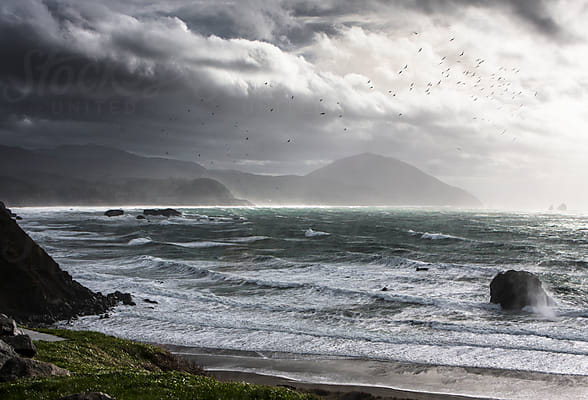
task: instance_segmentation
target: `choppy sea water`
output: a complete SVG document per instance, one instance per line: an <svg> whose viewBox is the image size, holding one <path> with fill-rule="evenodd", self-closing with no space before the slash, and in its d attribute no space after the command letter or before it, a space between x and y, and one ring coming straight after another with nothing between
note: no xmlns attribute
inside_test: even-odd
<svg viewBox="0 0 588 400"><path fill-rule="evenodd" d="M139 305L118 307L107 320L92 316L74 321L69 327L95 330L137 340L189 346L256 351L272 351L435 364L588 375L588 215L540 214L386 208L204 208L183 209L183 218L136 220L141 210L127 208L125 217L103 217L104 209L25 209L16 210L25 218L20 225L77 280L95 291L110 292L116 290L131 292ZM489 282L499 271L521 268L537 274L558 304L554 309L507 312L489 303ZM147 297L159 304L143 302Z"/></svg>

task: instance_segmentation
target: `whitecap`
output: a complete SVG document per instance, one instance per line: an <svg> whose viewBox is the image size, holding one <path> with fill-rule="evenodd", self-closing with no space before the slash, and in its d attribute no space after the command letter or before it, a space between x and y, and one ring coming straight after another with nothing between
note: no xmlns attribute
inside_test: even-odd
<svg viewBox="0 0 588 400"><path fill-rule="evenodd" d="M305 236L308 237L326 236L330 235L330 233L319 231L315 231L311 228L308 228L305 232Z"/></svg>
<svg viewBox="0 0 588 400"><path fill-rule="evenodd" d="M239 237L230 239L229 241L233 243L249 243L268 239L272 239L270 237L264 236L250 236L246 237Z"/></svg>
<svg viewBox="0 0 588 400"><path fill-rule="evenodd" d="M456 236L440 233L432 233L426 232L421 235L420 239L437 240L458 240L467 241L468 239Z"/></svg>
<svg viewBox="0 0 588 400"><path fill-rule="evenodd" d="M231 246L235 246L235 243L222 242L204 241L196 241L192 242L168 242L165 244L182 247L189 248L208 248L212 247Z"/></svg>
<svg viewBox="0 0 588 400"><path fill-rule="evenodd" d="M140 237L142 238L137 238L133 239L128 242L128 245L132 246L148 244L148 243L152 243L152 239L147 237L145 238Z"/></svg>

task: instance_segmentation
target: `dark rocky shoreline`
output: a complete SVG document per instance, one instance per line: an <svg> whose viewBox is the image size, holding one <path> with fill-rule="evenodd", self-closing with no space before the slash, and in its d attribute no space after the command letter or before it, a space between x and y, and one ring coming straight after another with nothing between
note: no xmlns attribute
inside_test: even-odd
<svg viewBox="0 0 588 400"><path fill-rule="evenodd" d="M0 312L10 316L20 323L32 326L49 324L62 320L68 320L79 316L105 313L120 303L134 305L130 294L117 292L106 295L94 292L72 279L71 275L61 269L57 263L19 227L14 218L14 214L0 201Z"/></svg>

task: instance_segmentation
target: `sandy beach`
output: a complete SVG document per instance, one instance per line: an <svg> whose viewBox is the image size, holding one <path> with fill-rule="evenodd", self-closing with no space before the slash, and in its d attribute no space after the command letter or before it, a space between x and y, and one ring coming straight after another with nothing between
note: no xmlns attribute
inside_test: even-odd
<svg viewBox="0 0 588 400"><path fill-rule="evenodd" d="M346 358L301 355L285 353L266 353L196 348L176 346L164 346L176 354L195 360L213 376L223 381L244 381L250 383L289 387L301 391L318 394L330 399L369 399L373 398L422 400L461 399L507 399L520 400L544 398L549 399L583 399L588 395L588 376L562 375L518 371L426 365Z"/></svg>

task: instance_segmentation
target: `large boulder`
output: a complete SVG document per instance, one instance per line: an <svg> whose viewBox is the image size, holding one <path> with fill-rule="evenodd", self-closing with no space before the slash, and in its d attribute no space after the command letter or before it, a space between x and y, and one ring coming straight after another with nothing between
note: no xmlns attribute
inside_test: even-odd
<svg viewBox="0 0 588 400"><path fill-rule="evenodd" d="M166 208L168 209L145 209L142 213L146 216L156 216L173 217L177 217L182 216L182 213L176 210L171 208Z"/></svg>
<svg viewBox="0 0 588 400"><path fill-rule="evenodd" d="M108 217L113 217L120 216L124 215L124 211L120 209L115 209L111 210L108 210L103 214Z"/></svg>
<svg viewBox="0 0 588 400"><path fill-rule="evenodd" d="M119 291L115 291L115 292L107 295L106 297L110 304L117 304L120 302L124 305L134 306L137 304L132 300L132 296L128 293L123 293Z"/></svg>
<svg viewBox="0 0 588 400"><path fill-rule="evenodd" d="M19 335L13 336L0 336L0 340L9 345L20 355L22 356L31 358L35 356L36 352L36 348L31 340L30 336L23 334Z"/></svg>
<svg viewBox="0 0 588 400"><path fill-rule="evenodd" d="M69 371L48 363L26 358L14 357L6 361L0 369L0 382L6 382L24 378L40 378L52 376L60 376L69 375Z"/></svg>
<svg viewBox="0 0 588 400"><path fill-rule="evenodd" d="M492 281L490 285L491 298L490 302L496 304L500 304L503 309L512 310L519 310L527 306L538 307L542 307L555 305L555 303L544 290L541 282L536 276L529 272L525 271L520 271L511 270L499 273Z"/></svg>
<svg viewBox="0 0 588 400"><path fill-rule="evenodd" d="M100 314L104 313L117 304L120 296L113 296L109 297L93 292L74 280L67 272L63 271L55 261L23 231L7 212L0 211L0 312L12 316L16 321L27 324L50 323L60 320L66 320L79 315ZM6 326L9 330L13 328Z"/></svg>
<svg viewBox="0 0 588 400"><path fill-rule="evenodd" d="M2 341L0 341L0 368L3 366L6 361L10 359L18 356L17 354L11 346L6 343Z"/></svg>

